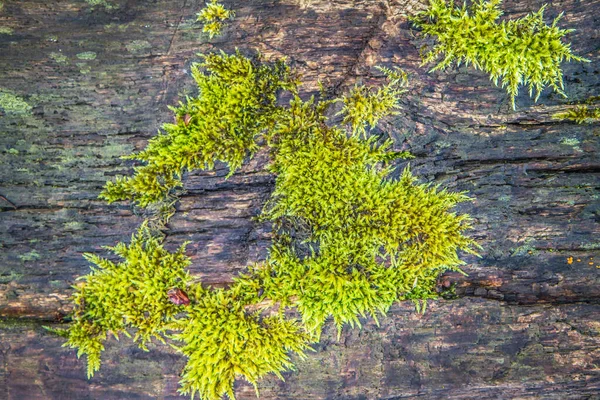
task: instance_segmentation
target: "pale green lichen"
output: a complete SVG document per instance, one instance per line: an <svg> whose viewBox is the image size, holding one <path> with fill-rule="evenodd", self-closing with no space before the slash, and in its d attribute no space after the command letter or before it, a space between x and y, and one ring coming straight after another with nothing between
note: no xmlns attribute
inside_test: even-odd
<svg viewBox="0 0 600 400"><path fill-rule="evenodd" d="M580 141L576 138L563 138L560 143L564 145L570 146L573 147L574 150L581 152L583 150L579 147Z"/></svg>
<svg viewBox="0 0 600 400"><path fill-rule="evenodd" d="M37 251L33 250L29 252L19 256L19 259L24 262L28 262L40 259L42 257L41 256Z"/></svg>
<svg viewBox="0 0 600 400"><path fill-rule="evenodd" d="M91 71L91 67L86 63L76 63L77 67L81 68L80 69L79 72L82 74L87 74Z"/></svg>
<svg viewBox="0 0 600 400"><path fill-rule="evenodd" d="M141 53L146 51L153 46L148 41L144 40L135 40L126 44L126 49L131 53Z"/></svg>
<svg viewBox="0 0 600 400"><path fill-rule="evenodd" d="M83 60L92 60L96 59L97 55L97 53L91 51L87 51L87 52L78 53L76 56L78 59Z"/></svg>
<svg viewBox="0 0 600 400"><path fill-rule="evenodd" d="M22 98L16 95L12 92L4 89L0 89L0 108L4 110L5 113L10 114L15 114L20 115L29 114L33 107L29 104Z"/></svg>
<svg viewBox="0 0 600 400"><path fill-rule="evenodd" d="M20 152L16 149L14 148L10 148L7 150L7 154L8 153L12 155L18 155L19 153Z"/></svg>
<svg viewBox="0 0 600 400"><path fill-rule="evenodd" d="M53 52L49 54L49 57L57 63L57 64L62 65L68 65L68 59L64 54L56 52Z"/></svg>
<svg viewBox="0 0 600 400"><path fill-rule="evenodd" d="M580 144L580 141L576 138L563 138L560 143L563 144L571 146L576 146Z"/></svg>
<svg viewBox="0 0 600 400"><path fill-rule="evenodd" d="M0 27L0 34L11 35L13 33L13 29L8 27Z"/></svg>
<svg viewBox="0 0 600 400"><path fill-rule="evenodd" d="M15 271L10 271L9 275L1 275L0 278L0 284L7 284L9 283L18 281L23 275L18 273L13 272Z"/></svg>
<svg viewBox="0 0 600 400"><path fill-rule="evenodd" d="M581 244L581 248L587 250L600 250L600 242L596 242L594 243L589 243Z"/></svg>
<svg viewBox="0 0 600 400"><path fill-rule="evenodd" d="M539 252L535 247L530 244L527 243L523 245L512 249L511 250L511 256L516 256L535 255L539 253Z"/></svg>
<svg viewBox="0 0 600 400"><path fill-rule="evenodd" d="M96 6L105 8L106 10L110 10L118 8L118 6L112 3L105 0L85 0L85 2L93 7L97 7Z"/></svg>

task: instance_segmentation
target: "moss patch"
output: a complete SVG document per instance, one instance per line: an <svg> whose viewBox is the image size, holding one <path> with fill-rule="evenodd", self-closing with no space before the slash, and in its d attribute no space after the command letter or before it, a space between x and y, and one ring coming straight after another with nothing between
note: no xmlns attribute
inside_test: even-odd
<svg viewBox="0 0 600 400"><path fill-rule="evenodd" d="M13 33L13 29L8 27L0 27L0 34L11 35Z"/></svg>

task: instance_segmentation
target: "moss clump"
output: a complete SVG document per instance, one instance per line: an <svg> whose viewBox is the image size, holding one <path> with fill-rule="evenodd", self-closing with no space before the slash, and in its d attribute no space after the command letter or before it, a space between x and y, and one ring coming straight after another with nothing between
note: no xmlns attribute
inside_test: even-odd
<svg viewBox="0 0 600 400"><path fill-rule="evenodd" d="M76 291L73 297L75 308L73 315L74 324L63 334L67 339L65 345L78 349L78 356L87 355L87 373L89 378L100 368L100 355L109 331L117 338L120 333L130 337L127 329L134 328L136 332L133 340L139 342L140 348L147 350L146 345L153 337L164 342L163 335L176 314L181 311L181 307L170 302L167 295L168 290L175 287L186 288L189 282L189 278L185 268L191 263L184 253L184 245L176 253L170 253L164 249L157 238L152 236L144 224L132 238L131 242L128 246L122 243L109 249L122 258L123 262L115 263L92 254L84 255L94 265L90 274L83 277L83 283L74 287Z"/></svg>
<svg viewBox="0 0 600 400"><path fill-rule="evenodd" d="M108 183L101 196L109 201L131 199L148 208L171 204L184 172L196 169L213 169L216 162L228 163L231 175L262 146L268 147L272 161L266 168L277 176L274 192L262 211L261 219L273 223L274 238L267 261L253 265L226 290L190 285L184 270L189 262L182 250L171 256L143 227L128 246L121 244L113 249L126 261L117 265L93 255L87 256L97 267L75 294L75 324L68 330L68 345L79 348L79 354L88 354L88 374L99 367L99 355L107 332L124 332L127 327L136 328L143 344L152 337L161 338L167 328L176 332L169 338L182 344L174 345L189 358L181 382L181 392L215 400L226 394L232 399L234 378L241 377L256 385L258 379L271 372L279 376L292 366L288 357L291 351L302 355L312 341L318 340L324 322L332 317L340 333L343 324L360 325L360 316L384 314L395 301L412 298L416 303L435 296L436 275L447 269L459 270L458 251L474 252L475 243L463 234L470 226L470 217L452 212L454 205L468 199L463 193L451 193L418 183L406 167L398 180L391 177L395 160L407 154L391 150L392 143L371 137L367 129L383 118L397 112L406 79L401 72L384 69L388 82L380 88L356 86L347 97L327 98L324 89L319 97L302 100L295 75L282 60L268 63L258 57L250 58L237 54L208 54L192 70L200 93L173 108L176 123L163 125L162 133L150 141L146 149L129 157L140 162L132 177L120 177ZM188 288L190 305L182 309L168 303L166 293L173 287ZM328 117L332 104L342 104L342 125L336 125ZM291 99L286 106L277 100L284 90ZM286 310L299 312L299 321L286 316ZM272 315L278 303L278 315Z"/></svg>
<svg viewBox="0 0 600 400"><path fill-rule="evenodd" d="M277 316L262 318L259 312L251 313L246 310L246 304L239 290L208 290L197 285L192 296L193 304L186 311L186 316L179 319L171 327L180 332L172 337L186 344L178 349L190 359L183 372L180 393L192 395L198 392L200 399L219 399L226 394L230 399L234 399L233 385L236 377L242 377L254 386L258 394L257 383L260 378L272 372L282 379L281 372L294 367L289 358L289 352L294 352L302 356L309 343L310 338L296 322Z"/></svg>
<svg viewBox="0 0 600 400"><path fill-rule="evenodd" d="M283 108L277 105L277 90L291 89L296 85L288 69L282 61L272 65L262 64L258 58L253 59L245 58L238 53L234 55L214 54L203 56L203 62L192 65L192 74L197 83L200 96L196 98L189 98L177 108L172 108L176 115L176 124L163 124L163 133L152 139L145 150L128 158L144 161L145 165L137 167L134 177L123 177L108 183L101 197L110 202L132 198L142 207L162 199L181 184L181 176L185 170L200 169L212 169L217 161L228 163L231 174L241 166L245 157L253 155L259 148L257 139L265 130L274 125Z"/></svg>
<svg viewBox="0 0 600 400"><path fill-rule="evenodd" d="M10 114L25 115L30 113L33 107L24 100L10 91L4 89L0 89L0 107L5 113Z"/></svg>
<svg viewBox="0 0 600 400"><path fill-rule="evenodd" d="M203 32L208 33L210 38L220 35L225 21L232 19L236 14L232 11L227 9L216 0L213 0L209 3L197 15L197 21L204 23Z"/></svg>
<svg viewBox="0 0 600 400"><path fill-rule="evenodd" d="M431 0L429 8L416 14L411 20L427 36L434 36L438 43L423 56L424 63L439 62L431 71L445 68L455 63L459 65L464 62L488 73L496 85L500 81L502 87L506 87L514 110L519 85L528 85L530 96L536 90L536 102L543 88L549 86L565 97L560 63L571 60L589 62L587 59L573 55L569 45L560 41L566 34L574 30L558 29L557 25L562 15L554 19L551 25L545 24L543 18L545 6L538 11L519 19L497 22L503 12L499 9L500 0L478 0L468 9L465 2L462 7L455 7L454 1Z"/></svg>
<svg viewBox="0 0 600 400"><path fill-rule="evenodd" d="M578 106L565 112L556 113L552 116L554 119L563 120L570 120L575 122L579 124L587 123L591 123L600 121L600 107L591 107L583 105Z"/></svg>

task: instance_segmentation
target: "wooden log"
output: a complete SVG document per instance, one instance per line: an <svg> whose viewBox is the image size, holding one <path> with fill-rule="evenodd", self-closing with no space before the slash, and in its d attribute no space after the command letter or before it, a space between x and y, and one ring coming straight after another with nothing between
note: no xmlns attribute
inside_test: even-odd
<svg viewBox="0 0 600 400"><path fill-rule="evenodd" d="M484 73L464 67L431 74L420 64L419 49L425 42L411 32L405 15L425 6L420 1L300 0L224 2L238 14L221 38L209 39L194 18L203 4L186 0L144 2L128 0L82 1L6 0L0 14L0 96L13 101L13 106L0 109L0 233L0 395L9 399L176 398L178 375L185 361L165 347L144 354L125 341L110 344L100 375L87 382L82 361L77 361L74 352L60 347L61 341L44 333L39 325L60 321L70 310L69 295L76 278L90 271L81 252L103 252L102 247L127 240L142 220L139 210L126 203L108 205L96 198L102 186L115 175L131 173L132 165L118 157L142 148L163 122L173 120L167 107L195 90L188 69L197 52L240 49L249 54L258 49L267 59L284 56L303 74L305 96L316 90L318 80L341 91L357 82L377 82L380 75L374 66L398 66L409 72L411 84L401 115L386 121L375 133L392 138L398 150L409 150L418 157L409 164L420 180L468 192L475 200L459 208L476 219L472 234L483 247L482 258L465 257L467 278L450 273L440 279L440 289L461 300L431 302L425 316L415 314L410 303L398 305L377 329L370 321L363 330L346 330L338 343L328 330L317 350L281 383L274 378L263 381L262 398L329 399L414 398L592 398L598 393L600 267L600 162L599 125L556 121L550 116L600 94L600 64L598 22L600 1L565 1L547 8L548 20L564 11L561 27L578 29L568 35L574 53L590 59L590 63L564 63L567 100L545 90L537 105L524 93L517 98L517 111L512 111L506 91L493 85ZM170 248L190 239L191 272L211 284L226 284L249 263L265 258L270 229L253 220L273 188L273 177L262 171L266 158L261 153L228 181L223 166L212 172L194 172L185 178L186 190L169 225L167 241ZM507 17L516 18L540 8L544 1L503 2ZM239 383L240 398L254 397L250 387Z"/></svg>

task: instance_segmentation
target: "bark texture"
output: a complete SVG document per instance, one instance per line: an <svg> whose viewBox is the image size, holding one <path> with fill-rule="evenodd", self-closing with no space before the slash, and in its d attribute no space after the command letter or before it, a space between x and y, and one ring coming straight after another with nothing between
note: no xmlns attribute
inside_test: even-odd
<svg viewBox="0 0 600 400"><path fill-rule="evenodd" d="M419 49L426 42L412 34L405 15L426 6L422 1L276 0L223 1L238 14L221 37L209 40L194 19L204 3L190 0L18 0L5 0L0 13L0 104L13 104L0 109L0 288L0 399L174 399L184 361L169 348L157 346L147 354L127 342L109 342L101 371L90 381L85 379L83 360L77 361L74 352L60 347L61 340L45 333L40 325L58 323L69 310L70 285L90 269L80 253L104 251L100 247L127 240L143 218L130 204L109 205L96 199L102 185L114 175L131 173L131 164L118 157L142 148L163 122L173 120L167 106L195 90L188 68L198 52L239 49L249 54L257 49L268 58L285 56L303 75L306 93L316 90L318 80L341 91L358 81L377 82L376 65L398 66L410 73L411 85L400 116L386 121L377 132L393 139L397 150L409 150L418 157L409 164L417 177L453 190L467 190L475 200L459 209L475 217L473 235L484 248L481 259L466 257L468 277L449 273L440 279L440 288L456 299L431 302L425 315L416 314L411 303L397 305L378 327L368 320L362 330L345 330L339 343L329 326L316 350L281 382L272 377L261 382L261 399L535 398L552 399L600 398L600 124L581 125L553 120L550 115L590 100L598 104L600 82L600 0L552 2L547 11L548 21L564 10L561 26L578 29L568 35L574 53L590 59L590 63L564 63L567 100L545 91L536 105L522 92L514 112L503 89L495 87L484 73L466 67L430 74L420 64ZM273 177L261 171L265 158L260 155L225 182L226 169L188 175L184 194L170 223L167 241L171 247L190 239L188 253L193 259L192 272L208 283L224 284L251 262L264 258L269 241L268 228L253 221L273 187ZM502 7L512 19L538 9L545 1L506 1ZM239 382L239 399L255 398L252 388Z"/></svg>

